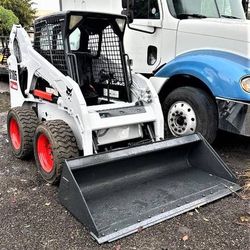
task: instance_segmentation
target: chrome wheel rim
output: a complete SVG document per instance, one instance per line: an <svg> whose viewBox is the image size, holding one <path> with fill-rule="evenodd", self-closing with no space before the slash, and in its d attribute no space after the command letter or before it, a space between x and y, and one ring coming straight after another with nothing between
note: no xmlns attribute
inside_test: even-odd
<svg viewBox="0 0 250 250"><path fill-rule="evenodd" d="M180 136L192 134L196 131L197 123L197 118L195 113L192 107L186 102L182 101L178 101L173 104L170 109L168 113L168 126L171 132L174 136Z"/></svg>

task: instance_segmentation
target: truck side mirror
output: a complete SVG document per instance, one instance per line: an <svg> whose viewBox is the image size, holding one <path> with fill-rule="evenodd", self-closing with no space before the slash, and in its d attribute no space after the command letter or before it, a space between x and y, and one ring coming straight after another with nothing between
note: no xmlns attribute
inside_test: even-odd
<svg viewBox="0 0 250 250"><path fill-rule="evenodd" d="M126 15L128 20L128 23L132 23L134 18L134 0L122 0L122 6L123 10L122 10L121 14Z"/></svg>
<svg viewBox="0 0 250 250"><path fill-rule="evenodd" d="M125 9L127 8L127 2L129 1L126 0L122 0L122 8Z"/></svg>

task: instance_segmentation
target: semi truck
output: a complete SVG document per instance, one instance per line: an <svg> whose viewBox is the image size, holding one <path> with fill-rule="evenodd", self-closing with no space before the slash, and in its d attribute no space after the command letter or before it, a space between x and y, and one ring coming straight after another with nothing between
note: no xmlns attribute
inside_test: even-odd
<svg viewBox="0 0 250 250"><path fill-rule="evenodd" d="M62 10L74 9L92 11L122 13L128 17L129 23L125 35L125 49L130 58L130 64L134 72L142 73L149 78L158 94L163 110L165 122L165 135L170 136L181 136L199 132L211 143L215 138L219 129L246 136L250 136L250 42L250 22L246 19L241 0L216 0L212 1L204 0L126 0L122 1L112 0L104 1L98 0L84 1L76 0L72 1L66 0L60 0L60 6Z"/></svg>

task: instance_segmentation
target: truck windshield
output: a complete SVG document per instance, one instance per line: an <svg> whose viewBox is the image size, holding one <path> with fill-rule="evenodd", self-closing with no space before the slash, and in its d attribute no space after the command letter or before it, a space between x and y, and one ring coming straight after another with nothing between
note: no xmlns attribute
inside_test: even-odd
<svg viewBox="0 0 250 250"><path fill-rule="evenodd" d="M173 16L180 19L195 18L204 18L208 17L211 18L220 18L241 19L245 19L244 11L242 5L242 0L167 0L170 11Z"/></svg>

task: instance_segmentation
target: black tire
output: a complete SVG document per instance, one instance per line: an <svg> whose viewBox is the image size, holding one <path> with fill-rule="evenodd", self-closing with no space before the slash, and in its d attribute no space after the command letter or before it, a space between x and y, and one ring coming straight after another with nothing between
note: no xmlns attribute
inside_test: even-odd
<svg viewBox="0 0 250 250"><path fill-rule="evenodd" d="M172 110L174 104L183 102L189 104L196 117L196 127L193 132L200 132L206 139L210 144L215 140L218 128L218 114L216 104L215 102L204 90L192 87L179 87L171 92L166 98L163 103L162 107L165 121L165 135L167 138L179 135L173 133L173 128L171 132L170 126L175 127L168 118L168 116Z"/></svg>
<svg viewBox="0 0 250 250"><path fill-rule="evenodd" d="M38 126L35 133L34 142L34 152L36 164L38 171L41 175L48 183L55 184L59 182L61 175L63 165L65 159L73 158L79 156L79 153L76 140L72 131L68 125L64 121L60 120L56 120L52 121L48 121L43 123ZM41 152L43 146L41 146L42 140L46 140L45 137L47 138L52 156L50 157L54 160L50 161L46 166L46 162L44 163L41 162Z"/></svg>
<svg viewBox="0 0 250 250"><path fill-rule="evenodd" d="M7 127L8 135L12 151L15 156L16 157L20 159L25 159L31 156L33 152L33 140L36 128L38 124L38 119L36 113L32 109L28 108L21 107L17 107L12 109L8 112L7 121ZM18 144L16 139L15 138L15 131L13 131L13 125L18 131L19 137Z"/></svg>

